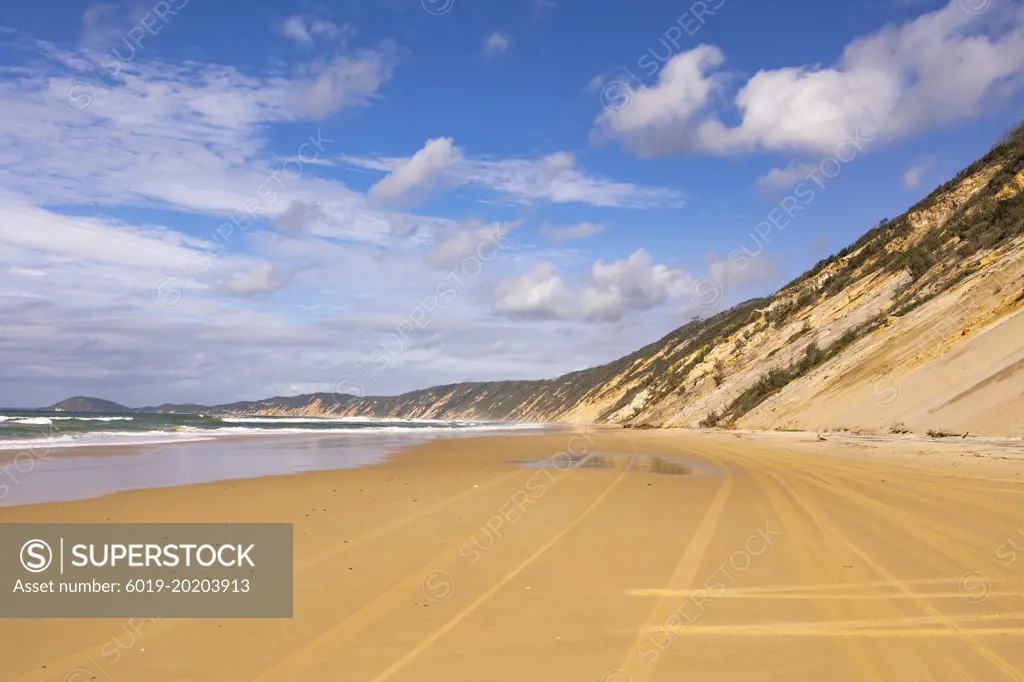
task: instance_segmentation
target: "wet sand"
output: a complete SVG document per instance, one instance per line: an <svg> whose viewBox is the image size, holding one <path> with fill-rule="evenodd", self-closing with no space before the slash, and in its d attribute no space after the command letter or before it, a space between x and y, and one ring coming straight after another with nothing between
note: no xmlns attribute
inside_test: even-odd
<svg viewBox="0 0 1024 682"><path fill-rule="evenodd" d="M169 443L50 448L27 441L24 449L0 450L0 506L92 498L127 490L176 486L326 470L356 468L382 462L391 454L434 438L461 438L480 434L470 430L440 434L410 429L407 433L376 433L368 429L342 434L322 433L210 436L198 440Z"/></svg>
<svg viewBox="0 0 1024 682"><path fill-rule="evenodd" d="M95 499L0 508L0 521L283 521L295 524L295 618L288 620L0 620L3 679L78 682L85 680L493 680L613 682L652 680L1024 680L1024 451L1015 443L953 443L786 434L610 430L429 441L371 467L125 492ZM567 451L589 457L590 465L526 467L513 464Z"/></svg>

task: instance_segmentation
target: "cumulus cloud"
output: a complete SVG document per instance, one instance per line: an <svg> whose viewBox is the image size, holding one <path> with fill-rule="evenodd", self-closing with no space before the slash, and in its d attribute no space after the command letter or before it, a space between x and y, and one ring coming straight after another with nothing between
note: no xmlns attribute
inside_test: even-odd
<svg viewBox="0 0 1024 682"><path fill-rule="evenodd" d="M957 0L952 0L947 6L897 26L889 26L849 43L834 66L807 65L761 70L743 84L728 103L725 99L724 53L714 46L702 45L673 57L664 65L654 86L628 89L624 106L604 111L595 122L594 136L598 141L615 138L637 154L648 156L684 151L725 154L756 149L813 153L829 152L840 142L861 132L870 137L896 139L961 120L977 113L989 99L1015 92L1024 84L1024 10L1012 9L974 14L964 12ZM724 121L721 115L735 113L739 121L735 126ZM731 104L734 111L719 110L722 103Z"/></svg>
<svg viewBox="0 0 1024 682"><path fill-rule="evenodd" d="M626 259L609 262L596 261L583 281L575 290L571 290L553 264L547 261L540 262L534 268L518 277L507 280L495 288L493 306L496 313L510 317L541 319L578 319L616 321L631 312L648 310L672 300L680 301L689 296L693 279L680 268L654 263L651 255L643 249L638 249Z"/></svg>
<svg viewBox="0 0 1024 682"><path fill-rule="evenodd" d="M619 137L628 146L645 155L696 146L700 138L692 125L692 119L707 106L713 93L721 87L721 78L709 72L723 63L725 58L721 50L715 46L701 45L669 60L660 71L656 85L649 88L630 89L624 92L624 106L605 109L597 120L595 130L598 140ZM628 84L622 83L622 88L629 88Z"/></svg>
<svg viewBox="0 0 1024 682"><path fill-rule="evenodd" d="M670 299L680 299L689 294L692 280L682 269L654 263L651 255L643 249L638 249L626 259L606 263L599 260L592 265L589 284L581 292L581 300L584 316L589 318L618 319L630 311L646 310L666 302Z"/></svg>
<svg viewBox="0 0 1024 682"><path fill-rule="evenodd" d="M737 251L724 260L709 252L705 273L696 279L683 268L655 262L650 253L638 248L628 258L607 262L600 260L593 263L588 272L573 285L548 261L539 262L529 271L500 283L493 291L492 308L497 314L514 319L557 320L577 320L617 322L630 315L668 306L678 312L719 307L728 291L766 281L778 273L774 263L762 253L750 254Z"/></svg>
<svg viewBox="0 0 1024 682"><path fill-rule="evenodd" d="M462 161L462 151L454 145L452 137L429 139L422 149L408 159L395 166L387 176L370 188L369 195L371 200L379 202L402 202L409 203L421 198L435 185L441 180L446 172Z"/></svg>
<svg viewBox="0 0 1024 682"><path fill-rule="evenodd" d="M553 319L569 317L568 302L570 298L569 291L553 263L545 261L537 264L530 271L501 283L495 288L493 307L496 313L513 318Z"/></svg>
<svg viewBox="0 0 1024 682"><path fill-rule="evenodd" d="M508 35L500 31L496 31L487 35L483 39L483 46L484 54L488 56L495 56L504 52L510 47L510 39Z"/></svg>
<svg viewBox="0 0 1024 682"><path fill-rule="evenodd" d="M558 226L545 222L540 226L540 234L550 240L557 243L564 243L572 240L590 237L598 234L605 230L605 226L587 222L564 226Z"/></svg>

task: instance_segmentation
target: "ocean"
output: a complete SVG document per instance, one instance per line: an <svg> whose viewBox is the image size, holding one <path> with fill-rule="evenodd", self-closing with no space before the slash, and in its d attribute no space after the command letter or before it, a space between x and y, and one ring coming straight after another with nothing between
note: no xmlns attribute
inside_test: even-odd
<svg viewBox="0 0 1024 682"><path fill-rule="evenodd" d="M438 437L466 437L488 432L520 433L548 428L538 424L459 421L349 418L258 417L146 414L119 415L0 411L0 506L7 506L91 498L129 490L368 466L381 462L398 450Z"/></svg>
<svg viewBox="0 0 1024 682"><path fill-rule="evenodd" d="M312 434L400 434L486 431L537 428L535 424L478 421L347 417L286 417L222 416L183 414L87 414L43 412L0 411L0 450L15 450L30 447L44 448L151 444L200 441L229 436L242 436Z"/></svg>

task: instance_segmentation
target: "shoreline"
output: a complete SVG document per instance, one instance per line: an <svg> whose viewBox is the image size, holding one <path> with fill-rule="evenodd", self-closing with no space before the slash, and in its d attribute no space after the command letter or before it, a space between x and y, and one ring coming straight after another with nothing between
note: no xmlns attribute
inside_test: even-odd
<svg viewBox="0 0 1024 682"><path fill-rule="evenodd" d="M559 428L526 429L450 430L404 430L400 432L384 432L369 430L334 432L315 431L299 433L228 434L208 439L152 444L125 444L47 449L41 448L10 451L7 458L0 456L0 508L51 502L66 502L105 496L127 490L144 490L312 472L357 468L376 464L405 449L433 441L501 435L512 437L528 433L557 433Z"/></svg>
<svg viewBox="0 0 1024 682"><path fill-rule="evenodd" d="M434 441L541 437L547 435L587 433L621 434L628 438L635 434L659 437L706 438L710 441L755 441L829 451L842 447L863 456L884 460L922 460L942 466L981 466L1001 463L1024 464L1024 443L1021 438L981 436L935 438L912 433L900 434L885 433L731 429L690 429L686 428L630 429L616 425L544 424L536 429L451 432L440 433L410 432L401 434L360 432L361 442L347 443L353 449L364 446L373 452L366 461L350 465L312 467L302 471L286 471L237 475L232 473L201 481L131 487L83 497L4 504L6 491L0 495L0 509L30 505L61 503L106 497L124 492L186 487L275 477L311 475L316 473L378 466ZM289 440L319 442L347 437L344 433L313 433L228 434L200 440L145 444L94 445L57 448L55 452L0 450L0 486L20 485L21 479L38 473L35 462L117 459L153 455L168 449L166 457L183 448L212 443L286 446ZM27 454L31 457L28 463L18 458Z"/></svg>

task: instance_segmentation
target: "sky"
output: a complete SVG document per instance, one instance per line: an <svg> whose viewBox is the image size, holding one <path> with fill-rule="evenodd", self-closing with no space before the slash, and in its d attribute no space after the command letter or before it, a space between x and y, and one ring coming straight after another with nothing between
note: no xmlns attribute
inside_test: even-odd
<svg viewBox="0 0 1024 682"><path fill-rule="evenodd" d="M1021 118L1024 84L1024 2L1004 0L862 0L858 2L702 0L351 0L231 3L224 0L95 3L63 0L0 5L0 406L40 406L80 393L138 406L170 402L214 403L320 391L374 396L462 381L550 377L617 359L691 320L773 292L883 219L896 216L986 151Z"/></svg>

